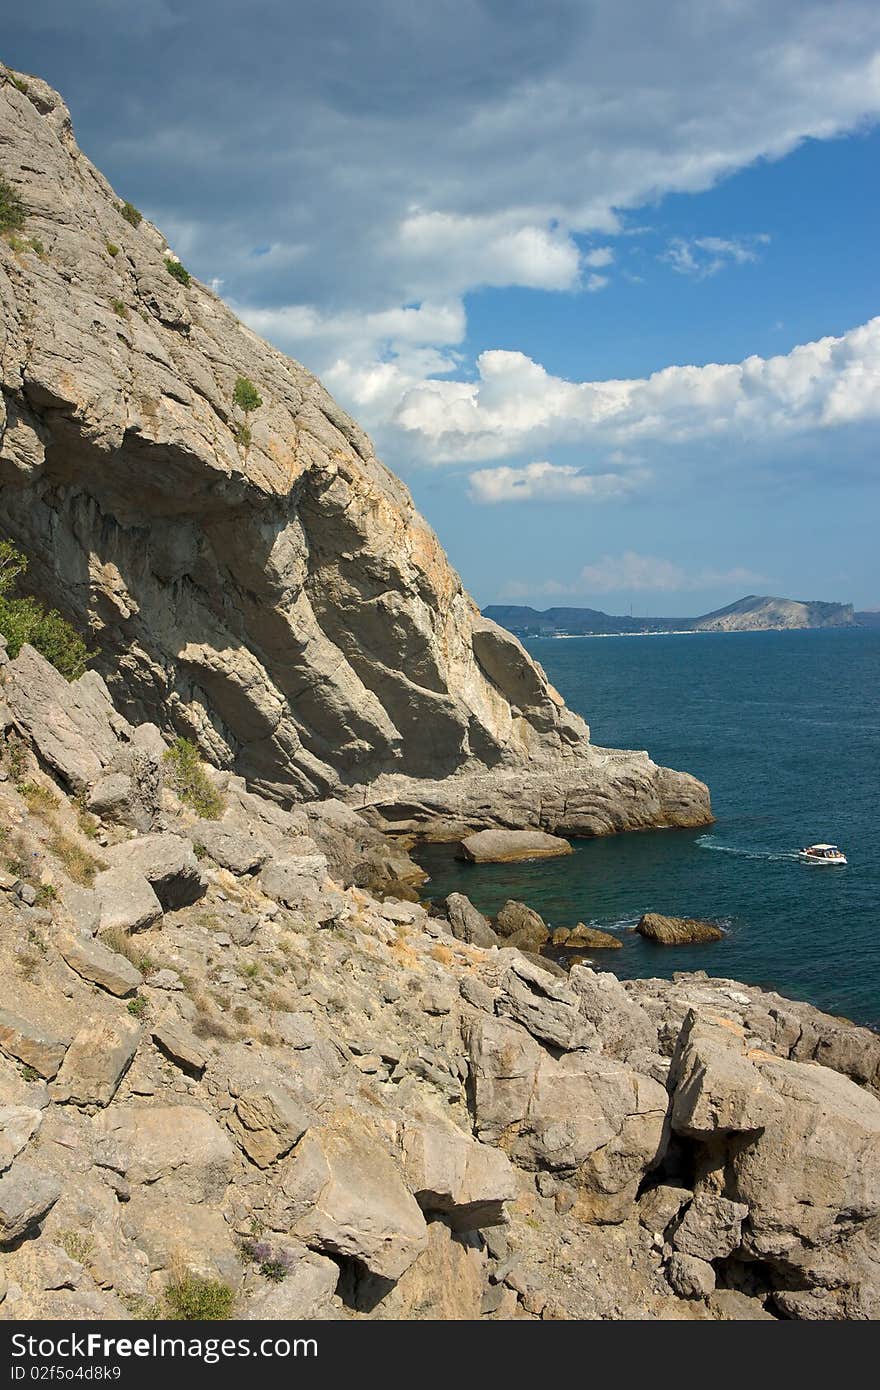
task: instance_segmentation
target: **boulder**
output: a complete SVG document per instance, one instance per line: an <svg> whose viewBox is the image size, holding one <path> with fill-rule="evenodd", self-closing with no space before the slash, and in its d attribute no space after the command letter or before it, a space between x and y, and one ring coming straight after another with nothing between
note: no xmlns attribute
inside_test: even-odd
<svg viewBox="0 0 880 1390"><path fill-rule="evenodd" d="M192 904L203 895L208 884L202 873L190 840L166 831L144 835L111 848L105 856L111 868L127 867L142 874L152 887L163 909L172 910Z"/></svg>
<svg viewBox="0 0 880 1390"><path fill-rule="evenodd" d="M488 920L470 901L463 893L453 893L448 895L443 904L437 904L445 911L453 936L462 941L479 947L490 948L499 944L499 939Z"/></svg>
<svg viewBox="0 0 880 1390"><path fill-rule="evenodd" d="M408 1184L423 1211L442 1215L451 1229L458 1231L474 1230L501 1224L505 1219L503 1206L517 1196L517 1183L509 1159L501 1150L474 1140L448 1121L439 1117L405 1122L402 1138L404 1169Z"/></svg>
<svg viewBox="0 0 880 1390"><path fill-rule="evenodd" d="M262 866L271 854L271 845L252 832L221 821L202 820L192 831L195 844L202 847L209 857L217 864L238 876L252 873Z"/></svg>
<svg viewBox="0 0 880 1390"><path fill-rule="evenodd" d="M715 923L703 920L665 916L657 913L645 913L640 919L635 930L645 938L661 945L674 945L704 943L721 940L724 934L721 928Z"/></svg>
<svg viewBox="0 0 880 1390"><path fill-rule="evenodd" d="M280 1085L264 1084L251 1086L237 1095L234 1108L228 1118L229 1127L250 1159L260 1168L266 1168L290 1151L309 1126L309 1118L298 1099Z"/></svg>
<svg viewBox="0 0 880 1390"><path fill-rule="evenodd" d="M100 913L99 925L101 930L121 930L127 932L145 931L163 916L163 908L151 884L140 870L133 865L121 863L98 874L95 883L95 892L98 900Z"/></svg>
<svg viewBox="0 0 880 1390"><path fill-rule="evenodd" d="M58 893L60 901L73 929L77 934L94 936L101 927L101 903L97 893L93 890L84 888L69 882L64 882L59 886Z"/></svg>
<svg viewBox="0 0 880 1390"><path fill-rule="evenodd" d="M98 939L61 932L56 940L58 950L70 968L83 978L92 982L118 997L128 996L143 983L143 975L125 956L113 951Z"/></svg>
<svg viewBox="0 0 880 1390"><path fill-rule="evenodd" d="M57 1076L51 1084L50 1093L55 1101L86 1105L106 1106L111 1101L123 1076L133 1060L141 1035L139 1026L133 1018L125 1015L111 1022L97 1017L90 1017L73 1038Z"/></svg>
<svg viewBox="0 0 880 1390"><path fill-rule="evenodd" d="M59 774L63 781L76 792L85 792L91 784L98 780L116 752L118 740L115 726L128 727L114 711L103 680L92 672L70 683L30 645L24 643L17 657L5 667L4 696L17 726L24 732L39 753L41 760Z"/></svg>
<svg viewBox="0 0 880 1390"><path fill-rule="evenodd" d="M637 1205L639 1222L655 1235L661 1236L693 1197L692 1191L685 1187L672 1184L659 1184L642 1192Z"/></svg>
<svg viewBox="0 0 880 1390"><path fill-rule="evenodd" d="M755 1133L774 1122L781 1106L746 1047L744 1031L740 1025L721 1016L689 1010L671 1061L669 1080L673 1095L671 1121L674 1131L691 1138L709 1139L724 1134L730 1135Z"/></svg>
<svg viewBox="0 0 880 1390"><path fill-rule="evenodd" d="M309 1129L286 1164L280 1183L282 1192L294 1215L291 1232L310 1247L353 1258L382 1279L397 1280L427 1246L427 1231L422 1211L410 1192L378 1126L368 1118L348 1108L336 1111L323 1125Z"/></svg>
<svg viewBox="0 0 880 1390"><path fill-rule="evenodd" d="M188 1074L195 1077L200 1077L204 1071L208 1061L208 1053L198 1039L179 1021L164 1021L155 1025L151 1032L152 1039L161 1052Z"/></svg>
<svg viewBox="0 0 880 1390"><path fill-rule="evenodd" d="M41 1027L5 1009L0 1009L0 1050L17 1061L32 1068L47 1080L53 1078L62 1064L70 1039L62 1039L47 1032Z"/></svg>
<svg viewBox="0 0 880 1390"><path fill-rule="evenodd" d="M495 922L495 930L506 946L516 947L525 951L538 952L549 939L550 933L540 915L525 904L514 900L508 900L497 915Z"/></svg>
<svg viewBox="0 0 880 1390"><path fill-rule="evenodd" d="M573 929L563 928L556 929L552 935L553 946L563 946L569 949L619 949L623 946L621 940L612 934L597 928L578 923Z"/></svg>
<svg viewBox="0 0 880 1390"><path fill-rule="evenodd" d="M626 1061L656 1051L658 1047L657 1029L647 1012L631 997L616 976L606 972L597 972L584 965L575 965L568 973L568 983L578 996L580 1011L583 1017L596 1031L598 1045L603 1053Z"/></svg>
<svg viewBox="0 0 880 1390"><path fill-rule="evenodd" d="M676 1251L671 1255L666 1268L667 1279L675 1293L684 1298L707 1298L714 1292L716 1284L716 1276L712 1265L704 1260Z"/></svg>
<svg viewBox="0 0 880 1390"><path fill-rule="evenodd" d="M0 1172L5 1171L39 1131L43 1118L43 1112L30 1106L14 1105L0 1106Z"/></svg>
<svg viewBox="0 0 880 1390"><path fill-rule="evenodd" d="M234 1149L226 1133L206 1111L193 1105L160 1105L150 1106L118 1106L96 1116L93 1123L97 1143L96 1160L98 1164L121 1174L133 1185L147 1185L161 1196L194 1203L221 1201L226 1191L235 1161Z"/></svg>
<svg viewBox="0 0 880 1390"><path fill-rule="evenodd" d="M580 1013L578 993L565 982L558 980L524 959L514 957L501 982L501 991L496 1001L496 1012L511 1017L524 1026L534 1037L566 1051L588 1046L595 1040L595 1030Z"/></svg>
<svg viewBox="0 0 880 1390"><path fill-rule="evenodd" d="M671 1239L674 1248L683 1254L708 1262L725 1258L738 1248L741 1242L742 1223L749 1213L749 1208L744 1204L732 1201L707 1191L699 1191L687 1208Z"/></svg>
<svg viewBox="0 0 880 1390"><path fill-rule="evenodd" d="M462 857L476 863L516 862L526 860L552 857L571 854L572 846L566 839L538 830L518 830L486 829L467 836L461 842Z"/></svg>
<svg viewBox="0 0 880 1390"><path fill-rule="evenodd" d="M620 1221L630 1210L641 1180L662 1158L667 1142L667 1093L662 1086L615 1059L581 1051L566 1053L555 1060L517 1025L479 1015L468 1026L471 1098L477 1134L502 1147L519 1165L534 1170L547 1169L572 1179L577 1190L578 1211L585 1220Z"/></svg>
<svg viewBox="0 0 880 1390"><path fill-rule="evenodd" d="M45 1216L61 1195L61 1186L57 1179L24 1159L19 1159L0 1178L0 1244L9 1245L24 1235Z"/></svg>

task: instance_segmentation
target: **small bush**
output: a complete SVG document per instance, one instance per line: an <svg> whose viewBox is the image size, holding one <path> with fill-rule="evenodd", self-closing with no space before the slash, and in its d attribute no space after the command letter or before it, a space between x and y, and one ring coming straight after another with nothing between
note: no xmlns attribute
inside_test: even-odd
<svg viewBox="0 0 880 1390"><path fill-rule="evenodd" d="M249 426L245 423L238 423L234 430L234 434L236 441L243 450L248 450L252 442L252 432Z"/></svg>
<svg viewBox="0 0 880 1390"><path fill-rule="evenodd" d="M127 933L120 927L113 927L102 933L99 940L111 950L125 957L143 974L148 973L153 967L153 960L145 950ZM129 1004L129 1012L135 1013ZM137 1002L133 999L131 1003Z"/></svg>
<svg viewBox="0 0 880 1390"><path fill-rule="evenodd" d="M292 1271L295 1266L296 1258L293 1252L288 1248L271 1246L269 1242L247 1240L242 1243L242 1253L256 1265L263 1276L273 1282L282 1282Z"/></svg>
<svg viewBox="0 0 880 1390"><path fill-rule="evenodd" d="M12 233L6 233L5 238L12 251L19 255L23 254L29 247L29 243L24 239Z"/></svg>
<svg viewBox="0 0 880 1390"><path fill-rule="evenodd" d="M17 785L16 790L25 802L29 813L44 820L59 808L60 803L57 797L49 790L33 782L25 782Z"/></svg>
<svg viewBox="0 0 880 1390"><path fill-rule="evenodd" d="M114 298L111 302L111 307L117 316L124 320L128 320L130 316L130 311L124 301L118 298Z"/></svg>
<svg viewBox="0 0 880 1390"><path fill-rule="evenodd" d="M187 1273L168 1286L165 1295L168 1320L206 1321L226 1320L231 1317L235 1294L229 1285L220 1281L210 1280L191 1273Z"/></svg>
<svg viewBox="0 0 880 1390"><path fill-rule="evenodd" d="M4 752L4 759L13 778L16 783L20 782L23 778L27 763L27 747L24 740L13 731L7 735Z"/></svg>
<svg viewBox="0 0 880 1390"><path fill-rule="evenodd" d="M33 1067L28 1064L23 1064L20 1068L20 1073L24 1081L30 1083L36 1082L42 1080L41 1076Z"/></svg>
<svg viewBox="0 0 880 1390"><path fill-rule="evenodd" d="M13 232L21 229L24 225L27 213L24 204L15 189L0 175L0 232Z"/></svg>
<svg viewBox="0 0 880 1390"><path fill-rule="evenodd" d="M181 737L165 752L163 760L169 772L171 783L179 798L201 817L207 819L217 819L222 814L225 804L221 795L212 785L204 769L196 746L188 739Z"/></svg>
<svg viewBox="0 0 880 1390"><path fill-rule="evenodd" d="M29 643L68 680L73 680L83 673L95 653L89 651L79 634L56 610L47 610L35 597L10 598L9 591L28 566L27 558L8 541L0 541L0 633L6 638L10 656L15 659L24 643Z"/></svg>
<svg viewBox="0 0 880 1390"><path fill-rule="evenodd" d="M118 245L108 240L105 243L105 248L108 254L114 259L119 253L120 249Z"/></svg>
<svg viewBox="0 0 880 1390"><path fill-rule="evenodd" d="M119 211L121 215L128 223L134 227L138 227L143 219L142 214L131 202L127 201L119 206Z"/></svg>
<svg viewBox="0 0 880 1390"><path fill-rule="evenodd" d="M239 376L236 381L233 393L233 402L246 416L264 404L253 382L245 376Z"/></svg>
<svg viewBox="0 0 880 1390"><path fill-rule="evenodd" d="M36 255L42 259L45 259L45 246L39 237L31 237L29 240L29 245Z"/></svg>
<svg viewBox="0 0 880 1390"><path fill-rule="evenodd" d="M165 265L169 274L184 286L189 286L191 282L191 277L189 273L179 261L175 260L170 257L165 257Z"/></svg>
<svg viewBox="0 0 880 1390"><path fill-rule="evenodd" d="M67 876L75 883L81 886L91 887L97 872L107 865L82 849L73 839L57 830L47 843L47 848L61 863Z"/></svg>
<svg viewBox="0 0 880 1390"><path fill-rule="evenodd" d="M148 1011L148 1001L143 996L136 996L128 1002L127 1007L129 1014L139 1020L143 1018Z"/></svg>
<svg viewBox="0 0 880 1390"><path fill-rule="evenodd" d="M98 829L98 821L96 816L88 810L85 793L79 793L74 800L79 830L86 837L93 840L97 837Z"/></svg>
<svg viewBox="0 0 880 1390"><path fill-rule="evenodd" d="M10 73L8 75L9 80L16 89L23 94L27 94L29 90L29 84L25 79L17 75Z"/></svg>
<svg viewBox="0 0 880 1390"><path fill-rule="evenodd" d="M57 891L53 885L48 883L41 883L37 889L37 893L35 902L37 907L47 907L51 903L57 899Z"/></svg>

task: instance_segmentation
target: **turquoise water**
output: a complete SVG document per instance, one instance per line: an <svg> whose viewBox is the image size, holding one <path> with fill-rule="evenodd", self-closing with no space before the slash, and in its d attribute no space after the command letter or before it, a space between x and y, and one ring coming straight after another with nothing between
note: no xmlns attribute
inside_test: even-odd
<svg viewBox="0 0 880 1390"><path fill-rule="evenodd" d="M618 932L624 949L593 956L596 962L624 977L668 975L677 970L701 969L771 988L874 1027L880 1023L880 819L877 800L880 769L880 631L842 631L534 640L527 645L570 705L588 720L596 744L648 749L656 761L694 773L710 785L717 822L709 831L657 831L577 842L569 858L520 865L470 866L456 861L449 846L428 846L419 856L432 877L426 889L432 897L459 890L491 914L510 896L531 903L555 928L582 921ZM728 930L723 941L697 947L662 948L643 941L630 928L645 910L713 918ZM839 843L850 859L846 869L801 865L792 855L801 845L823 840Z"/></svg>

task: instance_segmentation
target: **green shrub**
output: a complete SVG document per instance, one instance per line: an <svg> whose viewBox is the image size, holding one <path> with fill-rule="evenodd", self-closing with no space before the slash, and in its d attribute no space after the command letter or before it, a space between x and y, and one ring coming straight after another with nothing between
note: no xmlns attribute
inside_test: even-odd
<svg viewBox="0 0 880 1390"><path fill-rule="evenodd" d="M93 856L70 837L57 829L47 842L46 848L58 859L68 877L75 883L84 887L91 887L97 872L107 867L105 863Z"/></svg>
<svg viewBox="0 0 880 1390"><path fill-rule="evenodd" d="M128 223L134 227L138 227L143 219L142 214L131 202L126 201L119 206L119 211L121 215Z"/></svg>
<svg viewBox="0 0 880 1390"><path fill-rule="evenodd" d="M47 610L35 597L12 598L8 596L17 579L27 571L28 559L8 541L0 541L0 632L6 639L11 657L16 657L24 643L29 643L47 659L69 681L80 676L95 653L89 651L79 634L56 610Z"/></svg>
<svg viewBox="0 0 880 1390"><path fill-rule="evenodd" d="M23 94L27 94L29 90L29 84L25 79L12 73L8 73L8 79L17 90Z"/></svg>
<svg viewBox="0 0 880 1390"><path fill-rule="evenodd" d="M122 299L114 298L111 302L111 306L117 316L126 321L130 317L128 307Z"/></svg>
<svg viewBox="0 0 880 1390"><path fill-rule="evenodd" d="M105 248L108 254L114 259L119 253L120 247L109 240L105 242Z"/></svg>
<svg viewBox="0 0 880 1390"><path fill-rule="evenodd" d="M26 216L26 208L14 188L0 175L0 232L13 232L23 228Z"/></svg>
<svg viewBox="0 0 880 1390"><path fill-rule="evenodd" d="M210 1280L188 1272L168 1286L165 1295L168 1319L196 1321L213 1320L225 1320L231 1317L235 1294L229 1285L220 1281Z"/></svg>
<svg viewBox="0 0 880 1390"><path fill-rule="evenodd" d="M48 883L41 883L37 888L37 892L35 905L39 907L48 907L50 903L56 900L58 896L57 891L53 885Z"/></svg>
<svg viewBox="0 0 880 1390"><path fill-rule="evenodd" d="M127 1006L127 1011L138 1020L142 1019L148 1011L148 1001L143 996L137 996L130 1000Z"/></svg>
<svg viewBox="0 0 880 1390"><path fill-rule="evenodd" d="M13 233L7 233L5 239L11 250L17 254L22 254L29 249L29 244L25 239L18 236Z"/></svg>
<svg viewBox="0 0 880 1390"><path fill-rule="evenodd" d="M164 761L169 772L170 780L179 798L201 817L207 819L217 819L223 812L225 801L209 780L201 761L197 747L188 739L181 737L164 753Z"/></svg>
<svg viewBox="0 0 880 1390"><path fill-rule="evenodd" d="M233 394L233 403L247 416L254 410L258 409L263 403L255 385L247 377L239 376L236 381Z"/></svg>
<svg viewBox="0 0 880 1390"><path fill-rule="evenodd" d="M29 245L37 256L43 260L45 257L45 247L40 238L34 236L29 239Z"/></svg>
<svg viewBox="0 0 880 1390"><path fill-rule="evenodd" d="M170 257L165 257L165 265L169 274L184 286L189 286L191 282L191 276L181 262Z"/></svg>
<svg viewBox="0 0 880 1390"><path fill-rule="evenodd" d="M252 433L250 427L245 423L238 423L234 430L235 440L245 451L250 447L252 440Z"/></svg>

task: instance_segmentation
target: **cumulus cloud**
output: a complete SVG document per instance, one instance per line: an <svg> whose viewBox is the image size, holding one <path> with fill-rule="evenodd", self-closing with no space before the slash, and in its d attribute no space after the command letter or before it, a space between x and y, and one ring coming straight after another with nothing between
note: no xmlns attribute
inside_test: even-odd
<svg viewBox="0 0 880 1390"><path fill-rule="evenodd" d="M677 237L670 240L660 259L669 263L677 273L698 278L708 278L728 265L741 265L759 260L759 248L769 243L771 237L761 232L747 238L723 238L715 236L707 236L691 239Z"/></svg>
<svg viewBox="0 0 880 1390"><path fill-rule="evenodd" d="M581 570L577 590L588 593L631 592L683 592L721 586L759 586L767 582L764 577L747 569L736 567L726 571L703 569L698 572L690 573L677 564L662 558L628 551L616 556L606 555Z"/></svg>
<svg viewBox="0 0 880 1390"><path fill-rule="evenodd" d="M552 375L523 353L497 350L482 353L478 360L479 380L472 382L429 380L409 388L400 400L393 417L400 429L419 439L422 452L436 462L490 459L559 443L599 443L659 439L672 443L708 436L783 436L802 431L880 418L880 316L838 337L828 337L795 347L790 353L770 358L752 356L739 363L667 367L646 378L574 382Z"/></svg>
<svg viewBox="0 0 880 1390"><path fill-rule="evenodd" d="M555 465L547 461L536 461L522 467L501 466L496 468L478 470L469 476L469 490L473 499L481 503L518 502L540 500L585 499L597 501L624 496L633 489L634 479L617 473L589 474L571 465Z"/></svg>

